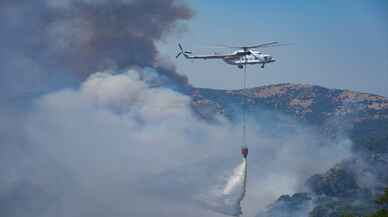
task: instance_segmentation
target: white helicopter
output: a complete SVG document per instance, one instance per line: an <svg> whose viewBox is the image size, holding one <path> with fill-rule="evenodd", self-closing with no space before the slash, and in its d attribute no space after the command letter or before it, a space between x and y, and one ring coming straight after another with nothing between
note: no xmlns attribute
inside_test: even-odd
<svg viewBox="0 0 388 217"><path fill-rule="evenodd" d="M261 68L265 68L265 64L271 63L276 61L272 56L268 54L264 54L261 52L254 49L261 48L266 48L271 47L280 46L279 42L268 42L270 43L265 43L253 46L221 46L225 48L239 49L229 54L224 54L204 55L191 55L194 54L190 51L185 51L180 43L178 44L179 50L178 54L177 54L176 58L183 54L183 56L187 59L222 59L225 63L238 66L238 68L243 69L246 64L250 64L251 65L256 64L260 64Z"/></svg>

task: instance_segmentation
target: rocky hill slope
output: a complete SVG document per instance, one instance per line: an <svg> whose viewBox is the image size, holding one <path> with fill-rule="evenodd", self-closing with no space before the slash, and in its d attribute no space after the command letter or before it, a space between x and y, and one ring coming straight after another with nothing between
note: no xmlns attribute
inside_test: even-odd
<svg viewBox="0 0 388 217"><path fill-rule="evenodd" d="M338 164L323 174L317 174L306 180L306 191L292 196L285 195L281 197L270 206L266 213L257 214L259 216L284 217L301 216L326 217L330 216L339 217L346 213L353 213L357 215L364 215L377 209L374 199L384 186L388 186L388 98L372 94L356 92L348 90L330 89L318 86L295 84L288 83L252 88L245 90L219 90L199 88L193 88L190 94L192 98L192 107L199 116L207 120L211 120L217 115L222 115L235 122L240 121L244 107L251 118L259 121L271 119L271 123L284 122L283 117L288 117L293 120L315 126L324 134L328 136L333 136L340 126L353 142L354 157ZM361 183L357 177L373 177L374 181L368 184ZM292 127L293 121L287 123Z"/></svg>
<svg viewBox="0 0 388 217"><path fill-rule="evenodd" d="M274 111L294 118L299 121L305 122L319 126L326 126L329 128L335 126L336 122L347 123L353 139L363 139L363 135L377 138L384 137L388 131L388 98L376 95L345 90L334 89L330 89L318 86L286 83L253 88L245 90L221 90L198 88L194 88L191 93L192 97L192 103L194 110L203 117L210 118L216 114L221 114L232 120L238 121L244 106L244 97L246 97L246 109L251 115L256 116L261 112L270 111Z"/></svg>

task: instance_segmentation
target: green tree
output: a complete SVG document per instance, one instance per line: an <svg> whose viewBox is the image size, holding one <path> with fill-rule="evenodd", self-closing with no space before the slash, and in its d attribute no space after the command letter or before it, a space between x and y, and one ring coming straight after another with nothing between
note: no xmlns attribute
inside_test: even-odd
<svg viewBox="0 0 388 217"><path fill-rule="evenodd" d="M388 187L384 189L384 194L377 199L376 198L376 203L380 204L381 205L387 204L388 206Z"/></svg>
<svg viewBox="0 0 388 217"><path fill-rule="evenodd" d="M377 204L384 206L387 206L388 204L388 187L384 189L384 191L383 195L379 197L375 200ZM384 208L383 208L368 216L366 217L388 217L388 210ZM342 217L356 217L355 215L349 214L343 214Z"/></svg>
<svg viewBox="0 0 388 217"><path fill-rule="evenodd" d="M368 217L388 217L388 210L384 209L382 209L373 214Z"/></svg>
<svg viewBox="0 0 388 217"><path fill-rule="evenodd" d="M384 194L378 198L376 199L376 203L378 203L380 205L388 205L388 187L384 189ZM388 217L388 210L384 208L377 211L377 212L369 216L370 217Z"/></svg>

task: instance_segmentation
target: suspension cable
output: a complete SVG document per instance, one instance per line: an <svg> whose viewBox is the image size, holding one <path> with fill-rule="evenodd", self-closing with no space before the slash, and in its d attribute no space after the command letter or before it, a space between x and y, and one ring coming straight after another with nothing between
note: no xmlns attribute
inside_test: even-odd
<svg viewBox="0 0 388 217"><path fill-rule="evenodd" d="M247 78L247 74L246 70L247 66L246 61L247 61L246 59L244 65L243 82L243 112L242 129L242 134L243 146L247 146L246 141L246 118L247 102L246 89Z"/></svg>

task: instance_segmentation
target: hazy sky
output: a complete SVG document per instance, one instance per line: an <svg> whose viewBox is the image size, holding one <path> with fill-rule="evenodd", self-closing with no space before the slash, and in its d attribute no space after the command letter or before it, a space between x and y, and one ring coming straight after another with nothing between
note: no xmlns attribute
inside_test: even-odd
<svg viewBox="0 0 388 217"><path fill-rule="evenodd" d="M191 83L198 87L221 88L232 89L241 87L242 79L241 72L236 66L228 65L219 60L195 61L175 60L177 41L181 42L187 50L191 50L197 53L230 52L230 50L215 50L204 46L220 44L243 45L274 41L294 44L289 46L266 49L265 52L273 55L279 61L269 65L263 70L256 66L249 67L249 86L256 86L286 82L315 84L332 88L349 89L373 93L388 96L388 1L378 0L308 1L304 0L290 1L226 1L216 0L210 1L186 0L195 13L194 18L188 22L186 32L167 37L166 43L160 43L161 52L166 55L177 64L178 71L189 76Z"/></svg>

